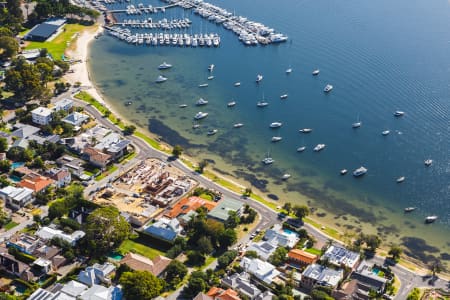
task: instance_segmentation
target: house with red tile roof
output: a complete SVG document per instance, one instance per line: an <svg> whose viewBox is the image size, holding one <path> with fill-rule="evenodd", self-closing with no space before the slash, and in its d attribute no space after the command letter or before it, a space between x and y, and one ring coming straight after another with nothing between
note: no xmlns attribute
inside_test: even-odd
<svg viewBox="0 0 450 300"><path fill-rule="evenodd" d="M104 168L111 162L112 158L112 156L92 147L85 147L83 151L83 157L87 160L93 165L99 167Z"/></svg>
<svg viewBox="0 0 450 300"><path fill-rule="evenodd" d="M238 293L232 289L229 289L225 290L221 288L217 287L212 287L207 293L207 295L211 297L215 300L241 300L241 299L238 295Z"/></svg>
<svg viewBox="0 0 450 300"><path fill-rule="evenodd" d="M33 190L34 193L38 193L45 190L47 188L51 185L54 184L54 180L51 179L47 177L34 172L32 172L22 177L22 179L17 185L24 188L28 188L32 190Z"/></svg>
<svg viewBox="0 0 450 300"><path fill-rule="evenodd" d="M125 264L132 269L138 271L147 271L151 273L156 276L161 275L172 260L166 257L160 255L151 260L149 258L133 253L129 252L126 256L124 256L120 262L121 264Z"/></svg>
<svg viewBox="0 0 450 300"><path fill-rule="evenodd" d="M203 198L192 196L193 197L184 198L179 201L170 209L166 210L164 216L171 219L181 217L187 214L192 211L194 211L201 207L205 207L208 211L210 211L217 206L217 203L203 199Z"/></svg>

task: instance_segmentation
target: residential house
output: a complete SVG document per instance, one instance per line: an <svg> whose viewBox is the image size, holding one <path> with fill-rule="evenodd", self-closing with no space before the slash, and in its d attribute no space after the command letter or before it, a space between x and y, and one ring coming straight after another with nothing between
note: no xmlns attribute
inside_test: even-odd
<svg viewBox="0 0 450 300"><path fill-rule="evenodd" d="M317 285L329 287L333 288L333 289L337 287L338 283L343 279L344 274L342 269L336 270L317 264L311 264L306 268L302 274L301 281L301 285L305 288L309 289L313 289Z"/></svg>
<svg viewBox="0 0 450 300"><path fill-rule="evenodd" d="M103 137L95 146L95 149L102 151L111 155L112 159L117 159L121 157L128 152L127 147L131 144L130 140L123 139L121 135L117 133L113 132Z"/></svg>
<svg viewBox="0 0 450 300"><path fill-rule="evenodd" d="M111 155L102 152L92 147L89 146L84 148L83 153L83 157L87 160L93 165L97 167L104 168L112 161L112 159Z"/></svg>
<svg viewBox="0 0 450 300"><path fill-rule="evenodd" d="M200 292L196 295L197 296L192 299L194 300L214 300L213 298L202 292Z"/></svg>
<svg viewBox="0 0 450 300"><path fill-rule="evenodd" d="M248 273L242 272L241 274L235 273L229 276L225 276L221 281L223 286L231 288L236 291L240 294L245 296L251 300L271 300L273 295L272 293L263 293L258 287L251 283L251 278Z"/></svg>
<svg viewBox="0 0 450 300"><path fill-rule="evenodd" d="M138 271L147 271L151 273L156 276L160 276L168 266L172 260L166 257L160 255L151 260L149 258L130 252L124 256L120 262L121 264L125 264L132 269Z"/></svg>
<svg viewBox="0 0 450 300"><path fill-rule="evenodd" d="M212 297L212 299L217 300L241 300L237 292L232 289L229 289L225 290L221 288L217 287L211 287L209 291L207 293L208 296Z"/></svg>
<svg viewBox="0 0 450 300"><path fill-rule="evenodd" d="M60 168L52 168L47 172L49 176L52 180L54 180L56 187L61 188L71 183L71 174L68 169Z"/></svg>
<svg viewBox="0 0 450 300"><path fill-rule="evenodd" d="M182 217L192 211L196 211L198 208L203 207L210 211L217 206L217 202L209 201L199 197L191 196L192 197L183 198L170 208L165 211L164 216L171 219L178 218Z"/></svg>
<svg viewBox="0 0 450 300"><path fill-rule="evenodd" d="M102 264L97 263L92 266L87 267L86 270L80 272L78 276L78 281L83 283L89 286L93 286L95 284L102 284L100 283L110 284L111 282L110 277L116 269L114 265L108 262Z"/></svg>
<svg viewBox="0 0 450 300"><path fill-rule="evenodd" d="M79 128L81 125L87 121L88 121L89 117L88 115L77 112L74 112L62 119L62 121L71 125L75 127L75 128Z"/></svg>
<svg viewBox="0 0 450 300"><path fill-rule="evenodd" d="M241 261L240 266L248 273L249 273L262 282L267 284L271 284L281 273L271 264L267 262L261 260L257 258L244 257Z"/></svg>
<svg viewBox="0 0 450 300"><path fill-rule="evenodd" d="M17 128L11 133L12 136L20 139L24 139L27 138L32 135L37 134L40 130L39 128L24 124L18 123L13 127Z"/></svg>
<svg viewBox="0 0 450 300"><path fill-rule="evenodd" d="M38 289L26 299L31 300L120 300L123 298L123 294L121 288L117 286L104 287L104 286L96 284L90 287L73 280L61 286L62 285L58 283L50 292L41 288Z"/></svg>
<svg viewBox="0 0 450 300"><path fill-rule="evenodd" d="M34 172L33 172L24 176L21 181L17 184L18 186L31 189L34 193L38 193L43 191L51 185L54 184L54 180L51 179Z"/></svg>
<svg viewBox="0 0 450 300"><path fill-rule="evenodd" d="M208 218L211 218L217 220L221 222L224 222L228 220L230 210L231 211L235 211L239 217L241 215L243 211L244 205L242 202L229 198L224 198L220 202L219 201L217 206L210 211L207 215Z"/></svg>
<svg viewBox="0 0 450 300"><path fill-rule="evenodd" d="M297 243L298 243L299 239L298 234L292 231L286 230L284 230L280 224L275 224L273 227L267 230L266 231L263 239L267 241L271 241L276 244L283 247L290 248L294 248Z"/></svg>
<svg viewBox="0 0 450 300"><path fill-rule="evenodd" d="M322 256L322 260L326 260L330 263L338 267L342 267L344 266L353 270L356 268L360 260L360 256L359 253L351 251L341 246L335 245L331 245Z"/></svg>
<svg viewBox="0 0 450 300"><path fill-rule="evenodd" d="M298 269L304 266L316 263L319 258L318 255L312 254L300 249L291 249L288 253L288 261L291 266Z"/></svg>
<svg viewBox="0 0 450 300"><path fill-rule="evenodd" d="M58 101L57 100L54 104L53 102L53 109L55 112L60 110L69 111L73 106L73 100L66 98L63 99Z"/></svg>
<svg viewBox="0 0 450 300"><path fill-rule="evenodd" d="M365 291L373 290L379 293L383 293L389 280L377 274L380 272L379 268L374 268L366 262L362 262L358 267L351 275L351 279L355 279L359 282L360 286L365 286Z"/></svg>
<svg viewBox="0 0 450 300"><path fill-rule="evenodd" d="M44 258L37 258L33 263L31 267L32 272L38 277L41 278L50 272L53 268L52 263L51 261Z"/></svg>
<svg viewBox="0 0 450 300"><path fill-rule="evenodd" d="M52 135L48 135L44 136L33 134L34 135L30 135L27 139L23 140L22 141L23 144L23 141L35 141L37 144L42 145L46 143L46 142L53 143L58 143L60 140L61 139L59 135L56 134Z"/></svg>
<svg viewBox="0 0 450 300"><path fill-rule="evenodd" d="M0 190L0 198L4 200L7 205L17 210L34 201L35 199L33 195L33 190L26 187L23 188L19 187L19 188L11 186L6 186Z"/></svg>
<svg viewBox="0 0 450 300"><path fill-rule="evenodd" d="M272 242L273 241L262 241L258 242L254 242L250 244L246 251L255 251L261 259L266 260L268 260L270 256L274 253L277 248L277 244Z"/></svg>
<svg viewBox="0 0 450 300"><path fill-rule="evenodd" d="M42 245L42 243L38 237L24 233L19 233L21 234L16 234L9 238L7 242L6 243L7 247L13 247L24 253L29 254L31 255L38 247Z"/></svg>
<svg viewBox="0 0 450 300"><path fill-rule="evenodd" d="M85 232L79 230L75 231L71 234L70 235L63 232L62 230L54 229L53 228L44 226L39 229L35 234L42 239L48 241L56 237L64 240L71 244L73 246L75 245L78 240L85 236Z"/></svg>
<svg viewBox="0 0 450 300"><path fill-rule="evenodd" d="M64 155L56 160L56 163L62 168L63 168L67 169L70 173L76 177L81 178L84 174L84 169L82 166L85 162L82 160L72 156L66 155Z"/></svg>
<svg viewBox="0 0 450 300"><path fill-rule="evenodd" d="M49 246L44 244L35 250L32 254L33 256L46 259L47 260L51 261L52 265L55 269L57 269L62 266L67 262L66 258L61 255L60 256L61 250L61 248L54 246Z"/></svg>
<svg viewBox="0 0 450 300"><path fill-rule="evenodd" d="M0 268L13 275L22 278L27 278L28 276L29 269L30 269L28 265L22 262L15 259L14 256L6 252L1 252L0 255Z"/></svg>
<svg viewBox="0 0 450 300"><path fill-rule="evenodd" d="M45 107L39 107L31 111L32 118L32 122L36 124L43 125L48 125L52 120L52 116L53 112L52 110Z"/></svg>
<svg viewBox="0 0 450 300"><path fill-rule="evenodd" d="M145 233L155 238L168 242L173 242L177 236L182 230L180 223L177 219L170 219L163 217L157 221L146 228L144 230Z"/></svg>

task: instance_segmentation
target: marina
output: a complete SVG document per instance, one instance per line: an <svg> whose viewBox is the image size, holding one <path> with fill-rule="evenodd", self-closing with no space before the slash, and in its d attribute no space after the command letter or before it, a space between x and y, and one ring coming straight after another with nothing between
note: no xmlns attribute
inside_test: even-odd
<svg viewBox="0 0 450 300"><path fill-rule="evenodd" d="M186 10L191 9L194 13L211 22L221 25L226 29L231 31L237 35L239 40L246 46L252 46L286 42L288 37L261 23L252 21L245 17L236 15L218 6L205 2L197 0L164 0L168 5L157 7L140 3L136 6L132 4L128 4L123 8L108 8L107 5L114 5L122 3L114 0L104 0L102 5L97 6L102 10L111 15L120 14L125 14L128 16L139 16L143 14L150 14L165 13L167 9L178 6ZM198 45L205 45L210 46L209 43L217 48L220 44L220 38L216 38L199 34L191 36L184 34L181 40L178 36L173 43L164 41L162 44L158 38L153 41L153 36L147 38L149 33L139 33L146 35L144 37L135 33L120 31L112 28L121 27L129 27L135 29L150 29L179 30L188 29L191 25L192 21L187 18L169 20L165 18L161 20L156 21L151 18L143 19L126 19L118 21L113 16L114 24L104 27L114 36L133 44L144 44L143 40L150 41L145 43L149 45L175 45L196 47ZM292 72L292 67L286 70L287 75Z"/></svg>

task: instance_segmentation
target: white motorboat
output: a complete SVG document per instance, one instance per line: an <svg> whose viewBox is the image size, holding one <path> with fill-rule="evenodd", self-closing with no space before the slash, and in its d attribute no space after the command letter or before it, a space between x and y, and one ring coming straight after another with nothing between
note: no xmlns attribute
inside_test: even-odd
<svg viewBox="0 0 450 300"><path fill-rule="evenodd" d="M284 100L282 99L287 99L288 98L288 94L284 94L280 96L280 99Z"/></svg>
<svg viewBox="0 0 450 300"><path fill-rule="evenodd" d="M400 183L404 182L405 178L406 180L405 176L402 176L396 179L397 184L398 183Z"/></svg>
<svg viewBox="0 0 450 300"><path fill-rule="evenodd" d="M204 84L200 84L197 86L201 88L208 87L208 84L206 83L202 83Z"/></svg>
<svg viewBox="0 0 450 300"><path fill-rule="evenodd" d="M298 148L297 147L297 152L302 152L306 150L306 146L302 146Z"/></svg>
<svg viewBox="0 0 450 300"><path fill-rule="evenodd" d="M196 129L200 128L200 124L195 124L191 127L194 129Z"/></svg>
<svg viewBox="0 0 450 300"><path fill-rule="evenodd" d="M265 107L269 105L269 103L263 100L262 101L258 101L257 104L258 107Z"/></svg>
<svg viewBox="0 0 450 300"><path fill-rule="evenodd" d="M340 172L341 175L346 175L348 172L348 170L346 169L342 169Z"/></svg>
<svg viewBox="0 0 450 300"><path fill-rule="evenodd" d="M386 131L382 131L382 135L385 136L389 135L390 134L390 130L384 130Z"/></svg>
<svg viewBox="0 0 450 300"><path fill-rule="evenodd" d="M166 81L167 81L168 78L165 77L161 75L160 74L156 80L156 83L162 83Z"/></svg>
<svg viewBox="0 0 450 300"><path fill-rule="evenodd" d="M402 111L395 111L394 114L395 117L400 117L404 115L406 113Z"/></svg>
<svg viewBox="0 0 450 300"><path fill-rule="evenodd" d="M293 71L292 68L289 68L285 71L286 73L287 74L293 73L291 72Z"/></svg>
<svg viewBox="0 0 450 300"><path fill-rule="evenodd" d="M408 213L413 211L417 209L416 207L406 207L404 210L405 213Z"/></svg>
<svg viewBox="0 0 450 300"><path fill-rule="evenodd" d="M200 98L196 103L197 106L200 106L208 104L208 101L202 98Z"/></svg>
<svg viewBox="0 0 450 300"><path fill-rule="evenodd" d="M333 86L329 84L327 84L324 89L324 92L327 93L331 92L331 91L333 88Z"/></svg>
<svg viewBox="0 0 450 300"><path fill-rule="evenodd" d="M214 78L214 76L208 76L207 79L209 80L213 80Z"/></svg>
<svg viewBox="0 0 450 300"><path fill-rule="evenodd" d="M210 129L212 130L208 130L207 135L209 136L214 135L219 131L216 129Z"/></svg>
<svg viewBox="0 0 450 300"><path fill-rule="evenodd" d="M302 133L311 133L312 131L312 129L310 128L302 128L304 129L300 129L299 132Z"/></svg>
<svg viewBox="0 0 450 300"><path fill-rule="evenodd" d="M232 126L235 128L240 128L244 126L244 124L242 123L237 123Z"/></svg>
<svg viewBox="0 0 450 300"><path fill-rule="evenodd" d="M320 71L321 70L317 69L313 71L312 74L314 76L315 76L319 75Z"/></svg>
<svg viewBox="0 0 450 300"><path fill-rule="evenodd" d="M425 223L429 224L435 222L438 218L437 216L433 215L431 216L427 216L425 219Z"/></svg>
<svg viewBox="0 0 450 300"><path fill-rule="evenodd" d="M319 144L315 146L313 150L316 152L318 152L324 149L326 146L325 144Z"/></svg>
<svg viewBox="0 0 450 300"><path fill-rule="evenodd" d="M428 159L424 161L425 166L427 166L427 167L432 165L433 161L432 159Z"/></svg>
<svg viewBox="0 0 450 300"><path fill-rule="evenodd" d="M263 75L259 74L258 74L256 78L256 83L258 83L262 81L263 79Z"/></svg>
<svg viewBox="0 0 450 300"><path fill-rule="evenodd" d="M234 107L236 105L236 101L231 101L227 103L227 107Z"/></svg>
<svg viewBox="0 0 450 300"><path fill-rule="evenodd" d="M287 173L285 174L281 177L282 180L286 180L290 178L291 176L291 175Z"/></svg>
<svg viewBox="0 0 450 300"><path fill-rule="evenodd" d="M236 87L238 87L242 84L239 82L238 82L234 83L235 88Z"/></svg>
<svg viewBox="0 0 450 300"><path fill-rule="evenodd" d="M368 169L364 168L366 167L361 166L361 167L353 171L353 176L358 177L362 176L367 173Z"/></svg>
<svg viewBox="0 0 450 300"><path fill-rule="evenodd" d="M357 120L358 121L352 124L352 128L356 129L360 127L361 127L362 123L359 118L359 116L358 114Z"/></svg>
<svg viewBox="0 0 450 300"><path fill-rule="evenodd" d="M164 62L158 66L159 71L160 70L163 70L168 69L172 67L172 65L165 62Z"/></svg>
<svg viewBox="0 0 450 300"><path fill-rule="evenodd" d="M213 64L212 64L208 66L208 71L212 72L214 69L215 65Z"/></svg>
<svg viewBox="0 0 450 300"><path fill-rule="evenodd" d="M180 104L179 107L182 108L186 108L187 106L187 104Z"/></svg>
<svg viewBox="0 0 450 300"><path fill-rule="evenodd" d="M282 137L278 136L274 136L271 138L271 142L276 143L274 142L278 142L282 140Z"/></svg>
<svg viewBox="0 0 450 300"><path fill-rule="evenodd" d="M198 112L194 117L194 119L199 120L207 117L208 115L208 113L204 112Z"/></svg>
<svg viewBox="0 0 450 300"><path fill-rule="evenodd" d="M282 123L280 122L273 122L268 126L271 128L278 128L282 126Z"/></svg>

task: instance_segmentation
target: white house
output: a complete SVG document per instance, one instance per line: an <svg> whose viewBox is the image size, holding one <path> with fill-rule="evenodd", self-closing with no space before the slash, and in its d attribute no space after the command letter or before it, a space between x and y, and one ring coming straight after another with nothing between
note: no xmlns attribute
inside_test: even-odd
<svg viewBox="0 0 450 300"><path fill-rule="evenodd" d="M277 247L277 243L275 243L271 241L262 241L258 242L255 242L250 244L246 251L255 251L258 255L258 256L264 260L267 260L275 251Z"/></svg>
<svg viewBox="0 0 450 300"><path fill-rule="evenodd" d="M73 100L66 98L61 100L60 100L54 103L54 107L53 108L55 112L58 111L62 110L69 111L73 106Z"/></svg>
<svg viewBox="0 0 450 300"><path fill-rule="evenodd" d="M60 230L55 229L48 227L42 227L34 234L44 240L50 240L56 237L64 240L71 244L73 246L75 245L78 240L85 236L85 232L78 230L73 232L71 235L67 234Z"/></svg>
<svg viewBox="0 0 450 300"><path fill-rule="evenodd" d="M351 251L343 247L335 245L331 245L322 256L322 260L328 260L328 262L338 267L345 266L352 269L355 269L359 263L360 257L359 253Z"/></svg>
<svg viewBox="0 0 450 300"><path fill-rule="evenodd" d="M279 224L275 224L272 228L267 230L264 237L264 240L266 240L284 247L292 248L298 243L299 239L297 233L291 231L283 230L281 225Z"/></svg>
<svg viewBox="0 0 450 300"><path fill-rule="evenodd" d="M252 258L244 257L241 262L240 265L245 271L251 274L264 283L271 284L274 280L280 273L276 268L276 267L269 263L261 260L257 258Z"/></svg>
<svg viewBox="0 0 450 300"><path fill-rule="evenodd" d="M34 201L33 190L30 189L25 187L23 188L19 188L11 186L6 186L0 190L0 198L4 200L7 204L15 209L19 209L30 203Z"/></svg>
<svg viewBox="0 0 450 300"><path fill-rule="evenodd" d="M80 126L89 119L89 117L88 115L77 112L73 112L67 116L62 120L64 122L74 126L74 127L78 127Z"/></svg>
<svg viewBox="0 0 450 300"><path fill-rule="evenodd" d="M47 108L43 107L38 107L31 112L32 116L32 119L33 123L41 125L48 125L52 120L52 115L53 111Z"/></svg>

